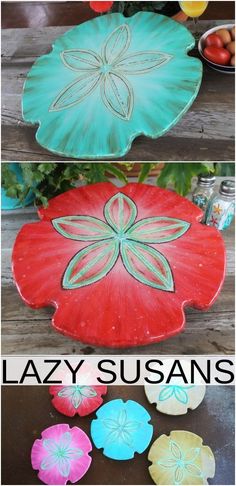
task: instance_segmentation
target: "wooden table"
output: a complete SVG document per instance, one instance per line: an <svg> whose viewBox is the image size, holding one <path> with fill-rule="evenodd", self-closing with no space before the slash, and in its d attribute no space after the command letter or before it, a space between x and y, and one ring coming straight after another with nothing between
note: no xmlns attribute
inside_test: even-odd
<svg viewBox="0 0 236 486"><path fill-rule="evenodd" d="M227 255L227 268L225 281L219 297L210 310L203 312L190 308L186 310L186 324L185 331L178 335L163 342L142 347L135 347L124 350L96 347L80 343L58 333L51 327L51 318L54 311L51 307L34 310L26 306L21 299L13 282L11 270L11 254L14 241L18 232L23 224L38 220L35 208L29 207L22 209L3 212L2 217L2 354L9 354L121 354L214 354L234 354L234 348L234 230L233 225L227 230L222 233L225 242ZM222 179L217 178L217 187ZM154 183L151 177L147 182Z"/></svg>
<svg viewBox="0 0 236 486"><path fill-rule="evenodd" d="M234 76L218 73L204 65L203 79L199 95L188 112L177 125L164 136L155 140L149 139L142 136L135 140L130 151L123 159L131 161L182 160L200 160L225 161L234 160ZM58 160L59 156L54 155L41 147L35 140L36 127L31 126L22 120L21 109L21 99L24 80L34 61L43 54L50 52L53 41L71 27L66 26L62 27L55 27L8 29L3 30L2 35L2 160ZM221 20L215 21L201 20L199 29L203 32L214 26L234 22L229 20ZM196 51L192 51L191 55L197 55ZM192 22L186 24L191 28Z"/></svg>
<svg viewBox="0 0 236 486"><path fill-rule="evenodd" d="M38 478L36 471L32 470L30 462L30 453L32 445L35 439L40 437L41 432L47 427L60 423L68 423L71 427L75 425L82 428L89 436L91 419L95 418L95 414L82 418L69 418L62 415L55 410L51 404L47 386L9 386L2 389L2 484L14 484L23 485L42 484ZM167 416L156 411L155 406L148 403L142 386L108 386L108 395L104 398L105 402L118 398L135 400L145 407L149 413L154 430L152 443L161 434L168 434L173 430L186 430L195 433L203 438L203 444L211 447L214 453L216 462L216 473L214 479L209 479L209 485L234 485L234 386L208 386L204 400L198 408L182 416ZM100 450L94 448L91 454L93 461L89 470L79 484L104 484L137 485L154 484L148 472L149 462L147 458L148 450L141 455L136 454L133 460L123 462L107 459Z"/></svg>

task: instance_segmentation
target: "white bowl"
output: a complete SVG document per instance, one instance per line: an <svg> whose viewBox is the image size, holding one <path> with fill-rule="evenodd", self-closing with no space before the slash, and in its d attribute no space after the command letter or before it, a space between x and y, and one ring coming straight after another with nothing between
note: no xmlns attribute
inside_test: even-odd
<svg viewBox="0 0 236 486"><path fill-rule="evenodd" d="M220 72L228 73L233 74L235 73L235 67L233 66L225 65L221 65L213 62L208 59L204 56L203 51L205 47L205 41L209 34L216 33L220 29L225 29L230 30L236 25L234 24L223 24L225 25L218 26L210 29L203 34L199 40L198 45L198 50L202 58L203 58L207 65L216 70Z"/></svg>

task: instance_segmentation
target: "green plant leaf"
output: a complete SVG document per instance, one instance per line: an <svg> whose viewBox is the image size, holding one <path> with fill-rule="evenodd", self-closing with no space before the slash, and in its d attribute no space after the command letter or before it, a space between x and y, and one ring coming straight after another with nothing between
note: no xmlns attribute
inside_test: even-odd
<svg viewBox="0 0 236 486"><path fill-rule="evenodd" d="M165 163L165 165L157 179L157 186L165 188L170 185L173 185L174 189L181 195L185 196L191 189L191 182L193 177L198 175L201 173L205 173L214 172L214 168L213 164L209 163Z"/></svg>
<svg viewBox="0 0 236 486"><path fill-rule="evenodd" d="M139 174L138 181L140 183L144 182L147 178L152 169L154 168L156 164L150 163L142 163L141 169Z"/></svg>

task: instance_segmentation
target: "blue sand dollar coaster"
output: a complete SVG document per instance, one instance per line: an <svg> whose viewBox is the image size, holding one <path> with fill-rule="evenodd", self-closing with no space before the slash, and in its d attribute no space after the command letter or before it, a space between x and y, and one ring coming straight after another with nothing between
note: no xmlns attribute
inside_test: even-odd
<svg viewBox="0 0 236 486"><path fill-rule="evenodd" d="M103 448L104 455L115 460L124 460L133 459L135 452L142 454L150 443L153 433L153 426L148 422L152 419L145 408L135 401L129 400L126 402L120 399L116 399L109 402L102 406L96 413L97 419L93 420L91 426L91 434L93 442L98 449Z"/></svg>
<svg viewBox="0 0 236 486"><path fill-rule="evenodd" d="M141 134L157 139L175 125L189 108L197 95L201 83L202 73L202 64L198 59L188 56L188 52L196 45L193 37L186 27L165 16L148 12L140 12L128 19L118 13L101 16L75 27L56 40L50 53L40 57L35 63L28 74L24 87L22 107L24 121L39 125L36 135L37 142L50 151L63 156L85 159L98 159L120 157L128 152L134 139Z"/></svg>

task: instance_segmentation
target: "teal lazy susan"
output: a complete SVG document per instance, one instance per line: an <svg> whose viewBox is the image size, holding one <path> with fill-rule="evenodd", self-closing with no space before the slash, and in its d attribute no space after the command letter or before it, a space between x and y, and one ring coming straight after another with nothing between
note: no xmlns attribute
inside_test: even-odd
<svg viewBox="0 0 236 486"><path fill-rule="evenodd" d="M177 123L192 104L198 93L202 77L202 62L187 54L195 45L193 36L184 25L162 15L146 12L140 12L128 19L118 13L101 16L73 28L56 40L50 53L42 56L36 61L28 74L24 87L22 106L24 121L38 125L36 137L39 144L55 154L80 159L101 159L122 157L130 150L133 140L140 135L156 138L161 136Z"/></svg>

